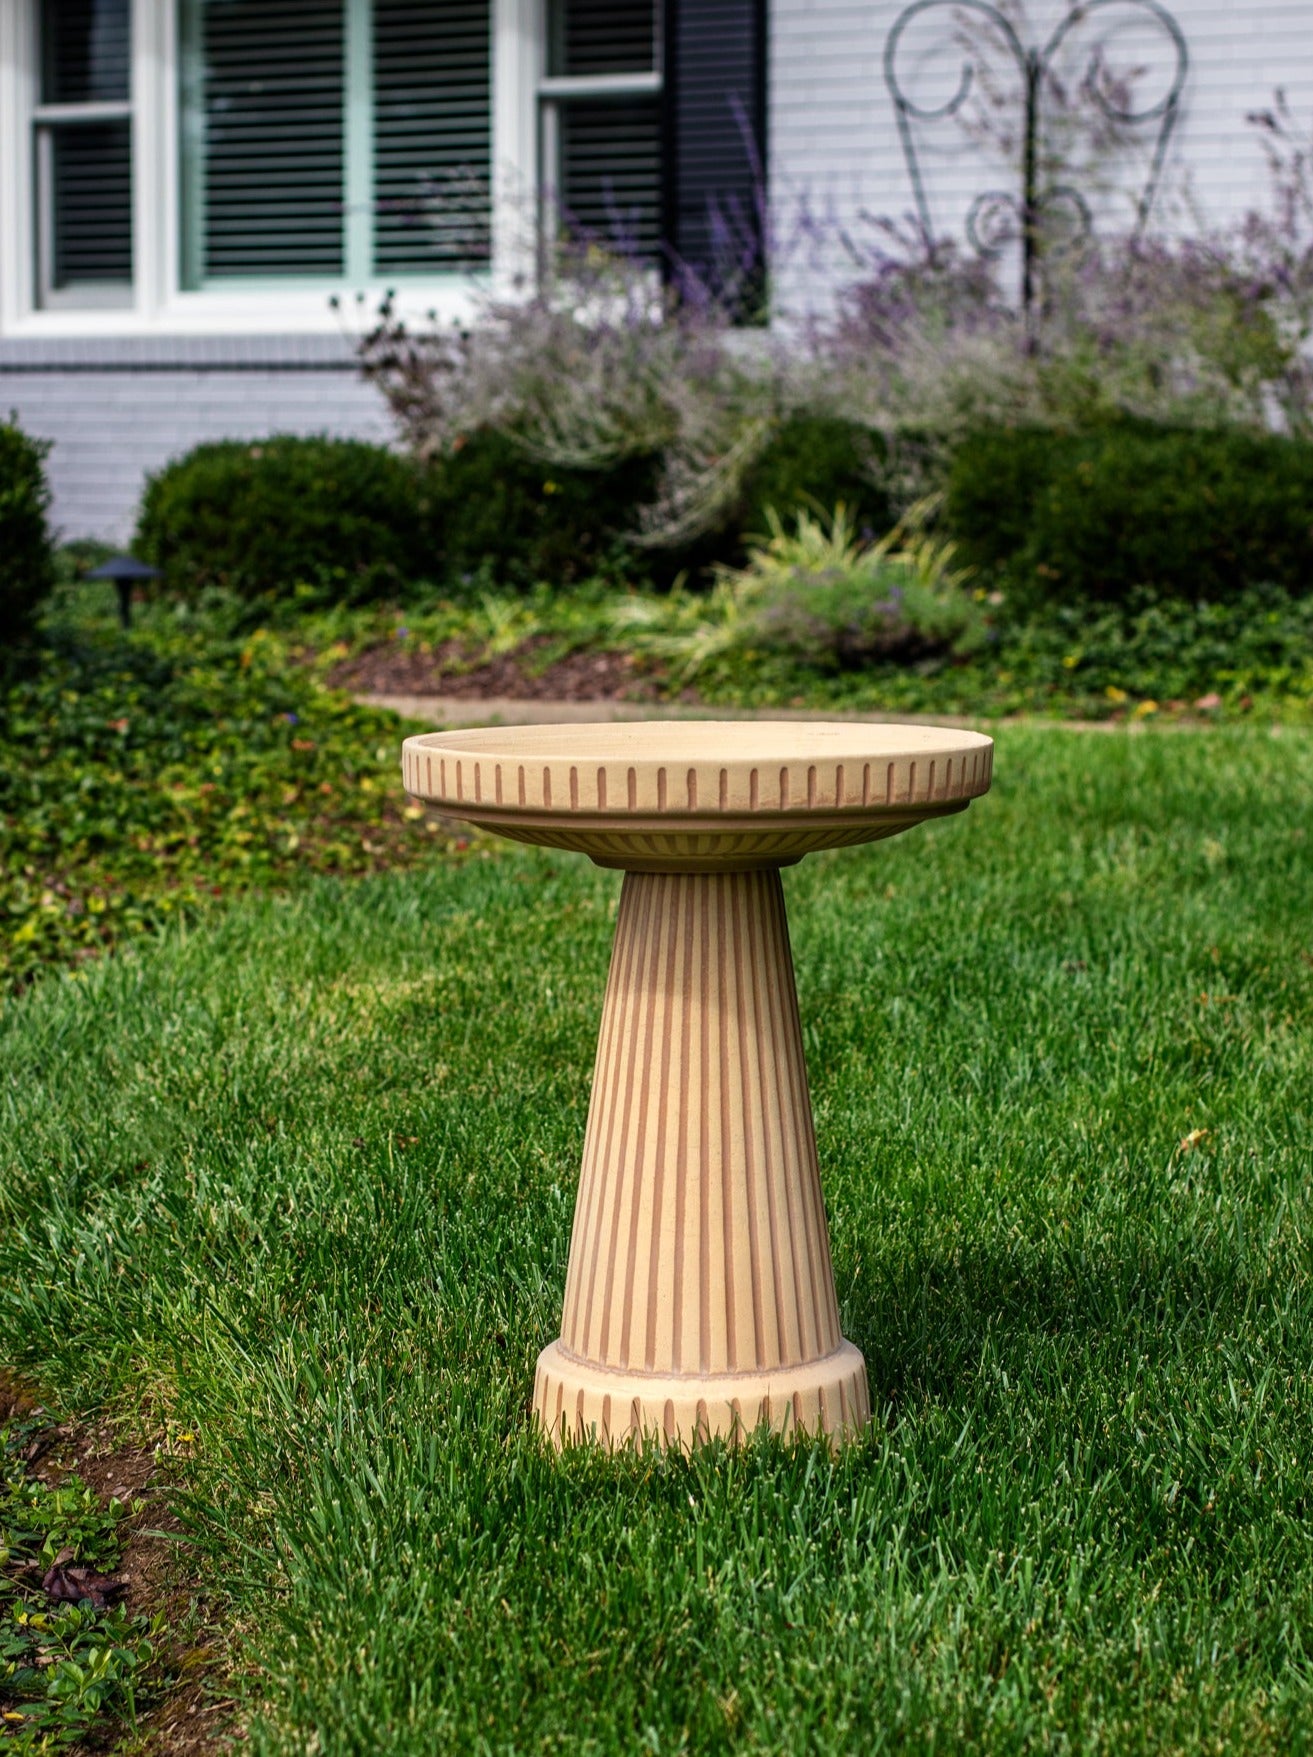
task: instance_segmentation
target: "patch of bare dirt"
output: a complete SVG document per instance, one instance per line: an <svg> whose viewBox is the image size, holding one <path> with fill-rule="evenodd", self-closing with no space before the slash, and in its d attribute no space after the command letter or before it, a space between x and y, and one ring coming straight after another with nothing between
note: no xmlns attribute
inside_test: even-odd
<svg viewBox="0 0 1313 1757"><path fill-rule="evenodd" d="M544 664L542 656L550 638L539 636L524 643L513 652L479 662L457 642L446 642L427 653L384 645L345 660L329 674L328 681L334 687L361 694L396 695L439 695L447 698L576 701L643 701L657 699L659 677L635 655L618 652L575 652Z"/></svg>
<svg viewBox="0 0 1313 1757"><path fill-rule="evenodd" d="M130 1743L135 1757L180 1757L229 1749L235 1734L231 1722L236 1704L223 1692L214 1621L201 1584L187 1575L178 1543L179 1523L170 1510L158 1451L153 1446L125 1445L110 1424L53 1423L36 1429L24 1455L29 1474L53 1487L73 1473L106 1504L115 1500L131 1510L119 1527L124 1549L113 1578L121 1587L114 1595L132 1614L165 1617L164 1674L172 1680L159 1700L139 1714L137 1733ZM34 1394L0 1374L0 1424L19 1421L29 1424L47 1412ZM119 1738L112 1730L81 1747L88 1753L112 1753Z"/></svg>

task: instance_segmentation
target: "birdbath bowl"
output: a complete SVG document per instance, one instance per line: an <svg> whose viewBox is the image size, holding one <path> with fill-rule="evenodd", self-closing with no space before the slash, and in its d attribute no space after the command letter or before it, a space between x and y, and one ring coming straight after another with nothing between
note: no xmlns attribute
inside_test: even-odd
<svg viewBox="0 0 1313 1757"><path fill-rule="evenodd" d="M759 1427L846 1437L870 1418L864 1358L840 1330L779 869L814 851L875 841L961 810L991 785L992 740L965 730L861 723L684 721L487 728L412 736L402 749L405 788L449 813L516 840L581 853L625 872L603 1009L559 1335L539 1356L532 1407L551 1439L688 1446L713 1436L744 1437Z"/></svg>

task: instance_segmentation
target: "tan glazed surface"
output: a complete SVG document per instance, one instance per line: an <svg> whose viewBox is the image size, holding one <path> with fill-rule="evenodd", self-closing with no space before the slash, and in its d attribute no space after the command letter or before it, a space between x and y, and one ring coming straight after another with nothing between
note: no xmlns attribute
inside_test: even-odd
<svg viewBox="0 0 1313 1757"><path fill-rule="evenodd" d="M410 793L442 804L448 811L518 840L586 852L600 864L632 870L706 870L791 864L810 851L880 839L931 816L958 811L990 786L992 740L965 730L820 722L640 722L476 729L412 737L403 748L403 777Z"/></svg>
<svg viewBox="0 0 1313 1757"><path fill-rule="evenodd" d="M835 723L651 723L475 729L408 738L402 756L408 791L506 836L587 853L601 864L626 868L604 1005L559 1336L538 1359L534 1414L552 1438L687 1445L712 1436L743 1437L759 1426L846 1436L870 1419L863 1357L840 1333L779 868L812 850L877 839L962 808L990 787L992 740L964 730Z"/></svg>

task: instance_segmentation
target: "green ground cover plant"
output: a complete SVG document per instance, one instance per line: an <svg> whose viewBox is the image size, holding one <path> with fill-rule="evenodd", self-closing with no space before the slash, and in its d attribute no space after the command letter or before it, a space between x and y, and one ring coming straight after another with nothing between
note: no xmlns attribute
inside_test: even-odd
<svg viewBox="0 0 1313 1757"><path fill-rule="evenodd" d="M75 1474L54 1485L35 1479L24 1467L23 1458L32 1429L20 1422L0 1428L0 1742L17 1757L73 1749L108 1720L134 1725L140 1688L150 1675L162 1622L129 1612L97 1589L101 1603L73 1598L74 1581L65 1602L51 1603L41 1585L48 1571L73 1558L104 1585L121 1558L118 1529L125 1509L116 1501L103 1505Z"/></svg>
<svg viewBox="0 0 1313 1757"><path fill-rule="evenodd" d="M116 627L108 594L84 587L48 623L50 645L41 659L0 689L0 984L23 979L48 962L72 963L248 888L286 885L314 872L356 873L424 857L429 844L450 839L434 819L405 802L396 770L396 721L321 689L307 671L289 663L284 642L258 629L242 628L239 612L195 620L160 606L127 637Z"/></svg>
<svg viewBox="0 0 1313 1757"><path fill-rule="evenodd" d="M1313 742L1297 729L1093 735L1004 728L994 792L964 816L874 848L811 859L786 876L844 1327L867 1355L877 1420L843 1455L773 1443L676 1459L546 1455L526 1428L534 1351L555 1332L617 876L532 850L249 899L141 954L43 981L0 1012L0 1337L10 1362L65 1402L180 1422L198 1437L182 1501L199 1568L229 1602L252 1752L1021 1750L1283 1752L1311 1744L1313 1300L1308 1243L1313 1077Z"/></svg>

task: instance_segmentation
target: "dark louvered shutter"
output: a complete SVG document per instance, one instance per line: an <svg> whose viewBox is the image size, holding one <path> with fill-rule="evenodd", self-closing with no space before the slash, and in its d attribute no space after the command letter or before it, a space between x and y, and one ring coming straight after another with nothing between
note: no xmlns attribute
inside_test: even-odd
<svg viewBox="0 0 1313 1757"><path fill-rule="evenodd" d="M199 37L202 89L193 99L203 133L202 187L198 189L199 272L204 278L289 275L338 276L344 267L344 25L342 0L200 0Z"/></svg>
<svg viewBox="0 0 1313 1757"><path fill-rule="evenodd" d="M489 0L374 0L374 162L375 200L374 267L380 272L471 269L486 265L491 250L491 25Z"/></svg>
<svg viewBox="0 0 1313 1757"><path fill-rule="evenodd" d="M764 279L762 213L765 200L766 132L766 13L764 0L668 0L666 16L665 105L666 240L674 256L674 273L691 272L701 283L748 306L758 294Z"/></svg>
<svg viewBox="0 0 1313 1757"><path fill-rule="evenodd" d="M654 0L557 0L549 9L549 71L554 75L576 77L650 71L656 64L656 15Z"/></svg>

